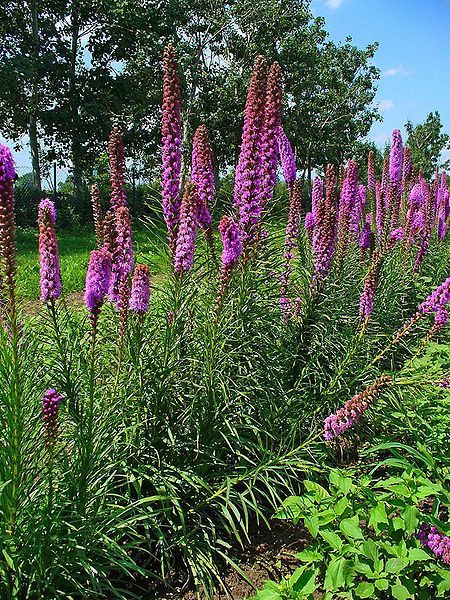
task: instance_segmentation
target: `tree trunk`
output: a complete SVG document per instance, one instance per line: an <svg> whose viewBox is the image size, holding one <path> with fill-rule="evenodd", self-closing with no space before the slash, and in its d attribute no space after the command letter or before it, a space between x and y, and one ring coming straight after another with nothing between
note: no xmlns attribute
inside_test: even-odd
<svg viewBox="0 0 450 600"><path fill-rule="evenodd" d="M31 5L32 35L33 44L34 70L32 84L30 103L29 122L29 134L31 155L32 159L33 181L35 187L40 193L41 189L41 175L39 155L39 147L37 121L38 87L37 74L36 72L39 59L39 33L38 14L36 2L32 0Z"/></svg>

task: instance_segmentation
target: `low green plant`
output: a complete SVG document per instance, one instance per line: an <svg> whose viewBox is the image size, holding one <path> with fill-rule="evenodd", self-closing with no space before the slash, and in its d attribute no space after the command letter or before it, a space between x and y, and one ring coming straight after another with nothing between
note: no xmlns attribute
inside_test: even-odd
<svg viewBox="0 0 450 600"><path fill-rule="evenodd" d="M447 476L441 482L431 481L421 469L409 469L381 480L367 474L361 476L338 470L331 470L327 488L311 480L304 481L305 493L301 496L292 496L286 499L276 514L275 518L291 520L294 524L303 523L314 541L295 557L304 564L290 576L277 583L269 580L256 596L257 600L298 600L312 598L316 590L324 590L323 600L335 598L392 598L403 600L410 598L427 599L433 597L446 597L450 588L450 571L437 561L430 551L421 547L415 535L422 522L433 524L446 534L450 529L450 525L442 522L439 517L450 505L450 490Z"/></svg>

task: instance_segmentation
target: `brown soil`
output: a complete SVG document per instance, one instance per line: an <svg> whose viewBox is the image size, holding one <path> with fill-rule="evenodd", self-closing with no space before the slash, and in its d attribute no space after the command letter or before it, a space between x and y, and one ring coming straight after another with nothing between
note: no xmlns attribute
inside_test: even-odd
<svg viewBox="0 0 450 600"><path fill-rule="evenodd" d="M282 577L292 573L299 564L294 555L307 546L311 539L307 530L300 525L295 526L288 523L274 522L271 530L263 531L256 535L251 545L242 552L236 562L245 574L253 583L253 587L237 572L230 568L225 570L222 578L226 587L214 594L214 600L242 600L253 596L256 590L261 588L266 580L271 579L278 582ZM156 600L197 600L198 596L193 588L172 593L160 591L151 596ZM206 598L202 593L199 598Z"/></svg>

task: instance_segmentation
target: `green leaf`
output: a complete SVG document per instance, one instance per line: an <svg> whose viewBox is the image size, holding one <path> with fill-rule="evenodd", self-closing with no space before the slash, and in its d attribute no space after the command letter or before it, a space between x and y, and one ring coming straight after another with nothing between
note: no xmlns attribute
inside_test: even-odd
<svg viewBox="0 0 450 600"><path fill-rule="evenodd" d="M324 586L325 590L335 591L341 587L345 585L346 576L348 572L349 568L349 564L347 560L343 557L339 557L332 560L329 565L327 569L324 582Z"/></svg>
<svg viewBox="0 0 450 600"><path fill-rule="evenodd" d="M297 593L301 594L304 596L310 596L316 589L316 585L315 581L319 571L318 569L309 569L303 573L299 579L292 585L292 590Z"/></svg>
<svg viewBox="0 0 450 600"><path fill-rule="evenodd" d="M391 587L391 589L392 597L396 599L397 600L406 600L406 599L411 597L410 593L406 587L401 584L396 584Z"/></svg>
<svg viewBox="0 0 450 600"><path fill-rule="evenodd" d="M319 531L319 522L317 517L316 516L313 516L309 517L305 517L304 520L304 525L306 526L310 533L312 537L316 538Z"/></svg>
<svg viewBox="0 0 450 600"><path fill-rule="evenodd" d="M342 520L339 526L341 530L347 538L354 539L364 539L363 534L359 525L359 520L357 516L353 517Z"/></svg>
<svg viewBox="0 0 450 600"><path fill-rule="evenodd" d="M419 512L415 506L411 505L406 508L403 512L403 518L405 523L406 531L409 535L413 533L417 527L418 522L419 518Z"/></svg>
<svg viewBox="0 0 450 600"><path fill-rule="evenodd" d="M329 530L320 530L319 535L334 549L340 551L343 543L341 538L334 532Z"/></svg>
<svg viewBox="0 0 450 600"><path fill-rule="evenodd" d="M336 470L332 470L329 477L330 483L334 485L341 493L345 495L354 487L351 478L344 475L340 472Z"/></svg>
<svg viewBox="0 0 450 600"><path fill-rule="evenodd" d="M387 590L389 586L389 583L387 579L381 578L382 579L377 579L377 581L375 581L375 587L380 590L383 591Z"/></svg>
<svg viewBox="0 0 450 600"><path fill-rule="evenodd" d="M308 549L308 548L295 555L296 558L301 561L307 563L322 561L324 557L317 548L313 549Z"/></svg>
<svg viewBox="0 0 450 600"><path fill-rule="evenodd" d="M450 572L444 575L444 579L437 585L437 591L439 596L444 596L446 591L450 590Z"/></svg>
<svg viewBox="0 0 450 600"><path fill-rule="evenodd" d="M254 600L280 600L281 596L278 590L271 589L266 587L261 590L254 596Z"/></svg>
<svg viewBox="0 0 450 600"><path fill-rule="evenodd" d="M372 583L362 582L357 586L356 591L357 596L361 598L372 598L374 593L374 586Z"/></svg>
<svg viewBox="0 0 450 600"><path fill-rule="evenodd" d="M378 533L379 530L378 525L382 523L388 524L389 523L386 511L386 507L384 502L379 502L375 507L370 510L369 526L373 526Z"/></svg>
<svg viewBox="0 0 450 600"><path fill-rule="evenodd" d="M303 482L308 492L312 492L314 493L317 500L321 500L330 496L329 492L323 487L317 483L309 480L306 480Z"/></svg>
<svg viewBox="0 0 450 600"><path fill-rule="evenodd" d="M407 566L406 562L399 558L392 558L387 560L385 567L385 571L388 573L399 573Z"/></svg>
<svg viewBox="0 0 450 600"><path fill-rule="evenodd" d="M345 497L343 497L335 504L334 509L336 515L339 516L344 512L349 505L349 500Z"/></svg>
<svg viewBox="0 0 450 600"><path fill-rule="evenodd" d="M361 545L361 549L364 555L365 556L370 559L374 561L377 561L379 556L377 544L373 541L374 540L368 539Z"/></svg>
<svg viewBox="0 0 450 600"><path fill-rule="evenodd" d="M410 548L408 554L408 558L410 562L419 561L430 560L430 556L427 552L422 549L418 548Z"/></svg>
<svg viewBox="0 0 450 600"><path fill-rule="evenodd" d="M371 579L374 575L373 569L366 563L358 561L357 560L353 566L353 569L357 572L362 574Z"/></svg>

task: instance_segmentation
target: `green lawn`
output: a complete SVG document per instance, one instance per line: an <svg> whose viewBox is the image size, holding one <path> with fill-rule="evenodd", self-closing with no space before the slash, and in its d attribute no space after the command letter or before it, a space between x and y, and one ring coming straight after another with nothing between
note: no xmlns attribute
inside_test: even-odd
<svg viewBox="0 0 450 600"><path fill-rule="evenodd" d="M90 229L86 228L78 231L68 231L58 232L58 239L63 290L64 295L83 291L85 283L86 271L90 253L95 247L94 235ZM37 300L39 296L39 273L38 234L37 230L27 229L18 229L17 236L18 260L17 292L20 299ZM133 239L136 261L148 263L154 275L164 271L167 260L164 249L165 245L161 239L163 232L157 228L151 229L144 228L133 232Z"/></svg>

